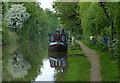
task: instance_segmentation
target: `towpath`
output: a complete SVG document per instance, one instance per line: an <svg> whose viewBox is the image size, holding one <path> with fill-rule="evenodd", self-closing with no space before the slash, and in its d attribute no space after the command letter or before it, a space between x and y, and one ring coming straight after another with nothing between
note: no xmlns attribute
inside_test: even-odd
<svg viewBox="0 0 120 83"><path fill-rule="evenodd" d="M90 72L90 77L91 81L101 81L100 68L100 63L99 56L96 51L89 48L81 42L77 40L75 41L78 43L79 43L82 49L85 54L91 65Z"/></svg>

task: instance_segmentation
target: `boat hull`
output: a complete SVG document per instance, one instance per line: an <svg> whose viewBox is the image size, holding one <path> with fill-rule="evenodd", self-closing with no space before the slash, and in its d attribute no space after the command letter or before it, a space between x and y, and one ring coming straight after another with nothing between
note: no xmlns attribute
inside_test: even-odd
<svg viewBox="0 0 120 83"><path fill-rule="evenodd" d="M67 51L67 46L59 44L55 44L53 45L49 45L48 48L49 51Z"/></svg>

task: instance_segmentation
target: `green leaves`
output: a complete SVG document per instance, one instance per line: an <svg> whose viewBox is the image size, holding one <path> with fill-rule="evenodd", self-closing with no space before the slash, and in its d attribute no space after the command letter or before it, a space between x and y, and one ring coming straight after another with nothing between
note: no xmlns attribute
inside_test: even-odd
<svg viewBox="0 0 120 83"><path fill-rule="evenodd" d="M8 21L9 25L10 28L14 28L16 30L20 30L18 29L22 28L24 21L28 19L30 15L30 14L26 12L26 8L22 5L24 4L13 4L11 8L9 8L6 14L5 19Z"/></svg>
<svg viewBox="0 0 120 83"><path fill-rule="evenodd" d="M105 16L104 17L104 13L102 9L100 8L98 3L80 3L77 5L81 8L80 9L76 11L79 12L79 17L80 15L79 19L81 19L81 23L83 24L81 24L83 29L84 29L86 30L83 30L84 34L84 37L86 35L87 36L94 35L98 35L102 34L100 30L104 28L106 25L107 27L107 20ZM84 31L86 31L87 30L88 33L85 32Z"/></svg>
<svg viewBox="0 0 120 83"><path fill-rule="evenodd" d="M78 15L76 11L77 7L78 8L77 4L79 3L77 2L56 2L55 4L54 2L54 7L56 11L56 13L61 20L63 22L60 24L63 24L65 28L72 30L70 31L75 31L73 30L77 31L78 30L74 29L80 27L80 20L78 19Z"/></svg>

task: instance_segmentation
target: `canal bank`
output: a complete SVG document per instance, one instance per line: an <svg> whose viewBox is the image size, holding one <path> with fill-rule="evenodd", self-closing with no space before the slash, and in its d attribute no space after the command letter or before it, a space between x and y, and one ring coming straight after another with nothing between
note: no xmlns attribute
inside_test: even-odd
<svg viewBox="0 0 120 83"><path fill-rule="evenodd" d="M68 46L68 65L67 70L63 73L57 73L56 76L56 81L90 81L90 64L82 50L79 44L75 42L74 41L74 45L72 45ZM75 46L76 46L76 44L79 49L72 49L74 50L70 49ZM71 55L69 54L77 54L78 52L78 55L69 56Z"/></svg>

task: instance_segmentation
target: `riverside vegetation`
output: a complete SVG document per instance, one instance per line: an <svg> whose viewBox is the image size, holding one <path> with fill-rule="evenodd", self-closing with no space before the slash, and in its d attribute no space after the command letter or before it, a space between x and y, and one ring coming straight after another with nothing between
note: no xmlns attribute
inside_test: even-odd
<svg viewBox="0 0 120 83"><path fill-rule="evenodd" d="M39 68L42 64L42 59L47 56L45 56L47 52L48 37L48 33L55 32L56 28L63 28L69 30L73 36L84 43L85 44L92 49L98 50L97 51L100 57L101 71L102 82L103 81L118 81L118 76L119 78L118 71L118 60L119 56L118 55L120 51L119 50L119 39L120 15L119 7L120 9L120 2L110 2L112 3L104 2L82 2L84 3L78 2L54 2L52 7L56 10L53 12L48 9L43 10L40 6L40 3L36 2L29 3L29 2L23 3L25 2L4 2L0 4L1 7L2 5L2 9L0 9L0 12L2 12L2 25L0 25L0 29L2 26L2 31L3 59L3 80L9 80L7 81L13 80L17 81L21 80L25 81L32 80L36 77L39 71L40 71ZM73 81L89 81L90 79L89 72L90 74L89 68L90 70L90 64L86 58L87 57L81 56L75 56L71 57L68 57L69 66L68 67L65 73L57 73L56 76L56 80L60 80ZM96 44L91 43L89 39L90 36L94 36L98 39L97 40ZM82 49L71 51L69 45L68 50L68 54L78 52L82 52ZM107 46L105 46L104 41L104 37L108 38ZM13 68L18 68L14 70L19 73L16 73L17 77L12 73ZM21 60L25 63L26 67L22 66L24 64L22 63L18 64L20 59ZM13 57L18 56L20 57L15 58ZM21 71L21 73L20 73L17 71ZM8 73L6 75L6 72L10 72ZM61 75L63 74L64 76Z"/></svg>

